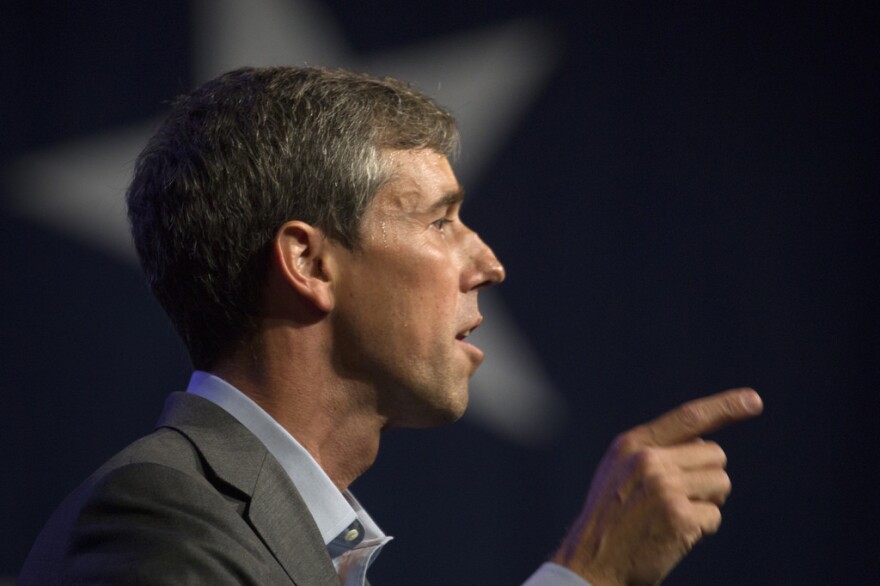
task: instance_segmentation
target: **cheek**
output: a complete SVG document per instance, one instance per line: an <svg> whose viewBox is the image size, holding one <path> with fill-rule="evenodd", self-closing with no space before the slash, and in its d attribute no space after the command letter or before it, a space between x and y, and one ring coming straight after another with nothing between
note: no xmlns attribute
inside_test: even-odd
<svg viewBox="0 0 880 586"><path fill-rule="evenodd" d="M396 292L407 307L407 311L420 317L422 321L431 320L441 321L453 318L458 301L458 280L457 275L446 267L426 264L422 270L409 274L407 279L403 280L401 285Z"/></svg>
<svg viewBox="0 0 880 586"><path fill-rule="evenodd" d="M436 347L438 342L453 338L457 319L458 296L453 280L439 270L413 272L401 280L399 285L391 287L381 309L392 321L387 327L397 334L396 339L404 344L403 352L423 355L429 348Z"/></svg>
<svg viewBox="0 0 880 586"><path fill-rule="evenodd" d="M389 334L394 331L412 336L418 331L422 336L428 331L455 327L459 288L459 276L456 263L447 250L423 245L391 248L375 252L370 263L360 266L352 282L359 285L351 290L355 305L370 315L361 317L373 322L380 321Z"/></svg>

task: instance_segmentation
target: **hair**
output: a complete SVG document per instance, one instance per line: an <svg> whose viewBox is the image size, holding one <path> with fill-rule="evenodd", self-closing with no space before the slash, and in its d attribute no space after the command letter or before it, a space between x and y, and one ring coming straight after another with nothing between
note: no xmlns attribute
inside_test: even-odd
<svg viewBox="0 0 880 586"><path fill-rule="evenodd" d="M391 173L383 152L392 149L432 149L452 157L458 149L458 135L452 115L426 96L394 78L379 78L338 69L274 67L236 69L175 100L171 112L136 160L134 175L126 196L133 239L148 284L181 336L196 368L207 369L256 332L273 237L285 222L298 219L319 228L324 234L351 249L358 247L362 214Z"/></svg>

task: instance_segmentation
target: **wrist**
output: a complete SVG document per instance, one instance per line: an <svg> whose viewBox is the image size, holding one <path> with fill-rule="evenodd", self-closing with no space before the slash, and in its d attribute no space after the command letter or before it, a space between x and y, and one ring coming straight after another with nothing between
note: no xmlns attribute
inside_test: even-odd
<svg viewBox="0 0 880 586"><path fill-rule="evenodd" d="M588 582L593 586L627 586L626 581L620 579L611 572L599 570L593 560L587 559L583 552L564 544L551 556L549 561L563 567L577 575Z"/></svg>

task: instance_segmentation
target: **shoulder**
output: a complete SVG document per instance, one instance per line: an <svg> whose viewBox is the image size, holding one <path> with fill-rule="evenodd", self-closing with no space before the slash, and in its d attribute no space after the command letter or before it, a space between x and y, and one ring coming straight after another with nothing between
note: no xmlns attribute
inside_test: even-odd
<svg viewBox="0 0 880 586"><path fill-rule="evenodd" d="M18 583L76 583L80 581L107 583L251 583L274 582L273 573L282 571L242 516L248 496L212 475L197 447L184 434L172 429L162 428L128 446L94 473L63 502L41 533L22 571Z"/></svg>
<svg viewBox="0 0 880 586"><path fill-rule="evenodd" d="M91 475L84 483L87 484L99 482L101 478L110 474L119 469L134 466L130 471L143 469L136 465L154 464L174 469L186 474L204 477L205 471L204 459L199 448L192 440L179 430L163 427L137 440L115 455Z"/></svg>

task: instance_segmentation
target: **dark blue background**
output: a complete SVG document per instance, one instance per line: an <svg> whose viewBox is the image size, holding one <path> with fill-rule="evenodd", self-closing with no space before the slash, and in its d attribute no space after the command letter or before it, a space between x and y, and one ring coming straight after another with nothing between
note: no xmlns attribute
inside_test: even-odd
<svg viewBox="0 0 880 586"><path fill-rule="evenodd" d="M598 460L613 434L690 398L732 386L753 385L765 398L765 416L717 435L729 454L734 489L720 534L700 545L666 584L869 584L878 581L876 393L880 390L880 359L877 263L880 246L878 135L880 9L873 3L483 2L425 3L379 0L362 9L334 0L328 5L357 51L364 53L525 16L538 18L556 32L562 60L520 127L468 192L478 192L465 213L508 266L503 296L570 405L570 424L553 445L531 449L505 442L468 420L442 430L389 432L374 469L354 485L358 496L395 540L370 572L374 584L513 584L527 576L555 546L579 508ZM151 428L167 392L184 387L190 370L181 346L133 266L0 207L0 356L2 372L0 574L15 575L40 526L62 496L114 451ZM155 116L169 98L191 87L191 13L183 2L6 2L2 12L2 98L0 155L6 163L26 152Z"/></svg>

